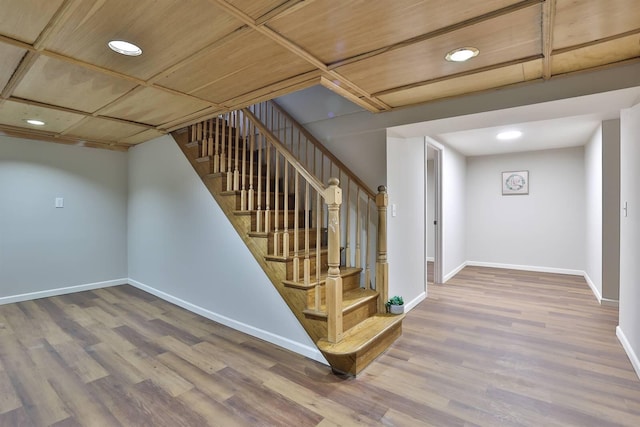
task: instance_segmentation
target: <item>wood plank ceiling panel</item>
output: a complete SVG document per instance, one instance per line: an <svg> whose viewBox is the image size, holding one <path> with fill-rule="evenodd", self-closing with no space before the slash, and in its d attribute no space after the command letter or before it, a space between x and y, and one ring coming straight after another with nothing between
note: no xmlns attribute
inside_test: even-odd
<svg viewBox="0 0 640 427"><path fill-rule="evenodd" d="M149 129L144 127L105 119L91 117L87 117L77 125L68 130L67 135L91 140L104 141L118 141L138 134Z"/></svg>
<svg viewBox="0 0 640 427"><path fill-rule="evenodd" d="M542 77L542 60L538 59L520 64L515 64L497 69L440 81L421 86L414 87L380 96L383 101L394 107L406 106L464 94L471 93L536 79Z"/></svg>
<svg viewBox="0 0 640 427"><path fill-rule="evenodd" d="M28 43L33 43L63 2L63 0L0 0L0 34Z"/></svg>
<svg viewBox="0 0 640 427"><path fill-rule="evenodd" d="M640 29L640 0L616 0L612 1L590 0L557 0L553 42L553 49L555 50L603 39L630 31Z"/></svg>
<svg viewBox="0 0 640 427"><path fill-rule="evenodd" d="M159 131L152 129L147 130L126 138L121 139L120 142L124 144L129 144L134 145L145 142L163 135L163 133Z"/></svg>
<svg viewBox="0 0 640 427"><path fill-rule="evenodd" d="M356 1L326 0L313 2L309 5L268 23L269 27L280 33L328 64L366 52L381 48L473 18L519 2L515 0L491 0L471 3L467 0L450 0L445 2L438 0Z"/></svg>
<svg viewBox="0 0 640 427"><path fill-rule="evenodd" d="M17 97L87 112L93 112L123 95L134 88L137 84L103 74L93 72L83 67L67 62L44 56L40 56L14 91L13 95Z"/></svg>
<svg viewBox="0 0 640 427"><path fill-rule="evenodd" d="M0 124L13 126L30 128L37 131L42 131L54 133L60 133L82 120L84 116L79 114L45 108L38 106L15 102L8 100L0 105ZM25 119L35 119L45 121L45 126L36 126L25 124Z"/></svg>
<svg viewBox="0 0 640 427"><path fill-rule="evenodd" d="M552 73L556 75L600 66L634 58L640 58L640 34L636 34L631 36L610 40L599 44L568 51L552 56Z"/></svg>
<svg viewBox="0 0 640 427"><path fill-rule="evenodd" d="M541 54L541 28L540 21L541 5L536 5L510 14L489 20L431 39L337 68L338 72L374 94L403 86L435 79L518 60ZM464 63L449 62L444 59L446 52L465 46L472 46L480 49L480 55Z"/></svg>
<svg viewBox="0 0 640 427"><path fill-rule="evenodd" d="M241 26L240 22L206 0L190 0L187 5L184 1L160 0L100 0L92 2L83 2L76 8L65 26L45 45L46 49L109 69L130 75L140 79L146 80ZM143 55L138 57L126 57L111 51L107 46L108 40L121 39L135 43L143 49Z"/></svg>
<svg viewBox="0 0 640 427"><path fill-rule="evenodd" d="M11 45L0 43L0 93L13 74L26 52L26 50L15 47Z"/></svg>
<svg viewBox="0 0 640 427"><path fill-rule="evenodd" d="M228 42L206 52L190 61L188 65L179 69L173 73L158 81L159 85L194 95L217 103L221 103L231 98L298 75L315 69L312 65L270 40L253 31L242 33Z"/></svg>
<svg viewBox="0 0 640 427"><path fill-rule="evenodd" d="M150 87L146 87L138 90L100 111L101 115L119 118L149 124L156 126L173 121L206 108L210 105L204 102L176 95Z"/></svg>
<svg viewBox="0 0 640 427"><path fill-rule="evenodd" d="M286 0L228 0L228 3L231 4L241 10L245 13L253 18L254 20L257 19L287 2Z"/></svg>

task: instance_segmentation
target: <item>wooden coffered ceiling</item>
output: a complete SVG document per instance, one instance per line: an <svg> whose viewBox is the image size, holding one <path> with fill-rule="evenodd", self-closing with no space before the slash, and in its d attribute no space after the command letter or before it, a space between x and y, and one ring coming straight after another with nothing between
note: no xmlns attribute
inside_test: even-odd
<svg viewBox="0 0 640 427"><path fill-rule="evenodd" d="M640 55L640 0L366 0L0 0L0 133L121 150L202 119L317 84L321 84L370 111L377 112L495 88L638 59ZM139 57L124 57L109 50L106 43L116 38L138 44L145 52ZM480 55L463 64L443 60L449 50L469 45L480 49ZM28 118L42 119L47 125L37 128L24 122Z"/></svg>

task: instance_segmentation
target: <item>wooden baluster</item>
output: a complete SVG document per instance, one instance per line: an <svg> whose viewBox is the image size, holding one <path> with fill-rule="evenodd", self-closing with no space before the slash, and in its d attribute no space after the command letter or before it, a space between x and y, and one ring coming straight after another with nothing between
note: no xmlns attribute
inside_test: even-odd
<svg viewBox="0 0 640 427"><path fill-rule="evenodd" d="M355 267L360 269L362 264L361 261L361 230L360 207L360 188L358 185L356 193L356 224L355 237L356 241L355 254Z"/></svg>
<svg viewBox="0 0 640 427"><path fill-rule="evenodd" d="M300 280L299 251L299 234L300 229L299 224L299 175L296 169L294 179L294 247L293 270L293 280L296 282Z"/></svg>
<svg viewBox="0 0 640 427"><path fill-rule="evenodd" d="M280 235L279 228L280 206L279 201L280 179L280 162L278 150L274 151L275 161L275 185L274 192L275 196L274 199L274 255L278 256L280 252Z"/></svg>
<svg viewBox="0 0 640 427"><path fill-rule="evenodd" d="M240 111L236 109L236 117L235 122L236 126L234 162L235 164L233 175L233 190L236 191L240 190L240 185L239 158L240 148L239 144L242 127L242 121L240 115Z"/></svg>
<svg viewBox="0 0 640 427"><path fill-rule="evenodd" d="M229 117L227 113L225 113L223 119L222 127L221 144L221 148L220 163L219 172L224 173L226 172L226 156L225 152L226 136L226 132L229 127ZM230 134L230 128L229 131Z"/></svg>
<svg viewBox="0 0 640 427"><path fill-rule="evenodd" d="M209 131L208 146L208 150L207 155L212 157L213 153L213 134L212 136L213 128L213 119L209 119Z"/></svg>
<svg viewBox="0 0 640 427"><path fill-rule="evenodd" d="M248 202L248 210L253 212L254 208L254 188L253 184L254 178L254 161L255 139L255 129L252 122L249 121L249 136L250 140L249 157L249 179Z"/></svg>
<svg viewBox="0 0 640 427"><path fill-rule="evenodd" d="M370 249L372 240L370 234L370 215L371 207L370 207L372 199L369 197L367 197L366 207L367 207L366 223L365 238L365 273L365 289L371 289L371 281L370 262L371 258Z"/></svg>
<svg viewBox="0 0 640 427"><path fill-rule="evenodd" d="M346 240L345 257L345 267L352 267L351 260L351 242L350 223L351 225L350 216L350 181L348 177L346 179L346 197L345 220L345 224L346 228L345 233Z"/></svg>
<svg viewBox="0 0 640 427"><path fill-rule="evenodd" d="M264 232L269 233L271 228L270 219L271 180L271 145L269 141L265 138L265 151L266 173L265 205L264 226Z"/></svg>
<svg viewBox="0 0 640 427"><path fill-rule="evenodd" d="M229 117L230 121L230 125L228 134L227 149L227 163L226 167L227 175L227 181L226 190L231 191L233 187L232 157L233 137L233 130L237 134L238 131L237 126L237 111L230 113Z"/></svg>
<svg viewBox="0 0 640 427"><path fill-rule="evenodd" d="M220 120L218 115L215 120L215 139L213 163L213 173L218 173L220 170L219 162L220 164L219 145Z"/></svg>
<svg viewBox="0 0 640 427"><path fill-rule="evenodd" d="M262 178L262 158L264 139L262 135L263 134L259 134L258 147L258 167L257 176L258 180L257 185L257 200L256 223L256 231L261 233L262 229L263 216L262 207L262 187L263 183Z"/></svg>
<svg viewBox="0 0 640 427"><path fill-rule="evenodd" d="M340 275L340 207L342 200L342 191L339 187L339 181L336 177L329 179L329 187L325 190L324 199L328 206L328 274L326 280L326 296L328 339L329 342L336 343L342 340L343 334L342 301L342 279Z"/></svg>
<svg viewBox="0 0 640 427"><path fill-rule="evenodd" d="M247 152L248 134L248 118L243 115L244 129L243 135L242 152L242 161L240 185L241 187L241 206L242 210L247 210L247 198L246 175Z"/></svg>
<svg viewBox="0 0 640 427"><path fill-rule="evenodd" d="M310 258L309 225L310 220L309 215L309 182L305 180L304 208L304 212L305 230L304 228L305 258L303 264L303 278L305 286L309 286L310 282ZM315 309L319 311L319 306Z"/></svg>
<svg viewBox="0 0 640 427"><path fill-rule="evenodd" d="M320 283L321 267L321 227L322 205L321 194L317 191L316 202L316 250L316 274L315 281L316 279L315 295L316 303L317 307L320 307L322 302L321 299L321 287Z"/></svg>
<svg viewBox="0 0 640 427"><path fill-rule="evenodd" d="M388 290L388 274L387 251L387 217L388 195L385 186L379 186L376 198L376 204L378 211L377 255L376 266L376 289L379 295L378 304L378 311L385 314L386 310L385 302L389 299Z"/></svg>
<svg viewBox="0 0 640 427"><path fill-rule="evenodd" d="M192 143L196 141L196 125L194 124L192 125L191 126L190 143Z"/></svg>
<svg viewBox="0 0 640 427"><path fill-rule="evenodd" d="M284 187L283 191L284 203L284 230L282 238L283 252L283 257L288 258L290 250L289 245L290 236L289 235L289 172L289 164L285 159L284 164L284 176L283 183Z"/></svg>

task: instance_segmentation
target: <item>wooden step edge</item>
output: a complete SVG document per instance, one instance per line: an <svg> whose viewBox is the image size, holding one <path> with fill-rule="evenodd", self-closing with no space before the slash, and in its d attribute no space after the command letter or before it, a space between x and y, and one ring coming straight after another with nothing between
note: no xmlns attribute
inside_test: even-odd
<svg viewBox="0 0 640 427"><path fill-rule="evenodd" d="M204 178L206 178L210 179L224 177L222 176L226 175L226 172L218 172L214 173L211 173L204 175Z"/></svg>
<svg viewBox="0 0 640 427"><path fill-rule="evenodd" d="M378 292L371 290L366 290L362 287L357 289L349 290L344 293L343 305L342 310L343 316L349 313L359 307L378 297ZM308 309L302 310L305 315L321 319L327 319L326 305L322 305L319 311ZM359 296L352 296L357 293Z"/></svg>
<svg viewBox="0 0 640 427"><path fill-rule="evenodd" d="M299 289L310 289L316 286L316 284L325 285L327 273L320 274L320 281L313 280L306 286L303 281L284 280L282 283L287 287ZM340 275L343 279L360 273L364 270L362 268L358 268L352 267L349 268L341 266L340 269Z"/></svg>
<svg viewBox="0 0 640 427"><path fill-rule="evenodd" d="M348 355L363 351L374 344L378 338L386 333L393 328L400 325L406 314L395 315L389 314L376 314L376 315L364 320L344 333L343 338L340 342L336 343L328 342L325 338L318 340L316 344L320 351L335 355Z"/></svg>
<svg viewBox="0 0 640 427"><path fill-rule="evenodd" d="M199 145L199 141L195 141L187 143L184 145L188 148L192 148L200 146Z"/></svg>
<svg viewBox="0 0 640 427"><path fill-rule="evenodd" d="M270 261L287 262L292 261L296 258L295 257L290 255L289 257L280 256L272 255L266 255L265 258L266 260ZM327 247L322 247L320 251L321 256L326 254L328 250ZM305 259L303 254L300 254L299 259L302 263ZM309 255L310 258L314 258L316 253L315 250Z"/></svg>
<svg viewBox="0 0 640 427"><path fill-rule="evenodd" d="M198 157L194 160L199 163L208 162L210 160L210 156L207 156L203 157Z"/></svg>
<svg viewBox="0 0 640 427"><path fill-rule="evenodd" d="M248 233L248 236L256 238L267 238L269 237L269 233L263 232L258 232L252 231Z"/></svg>

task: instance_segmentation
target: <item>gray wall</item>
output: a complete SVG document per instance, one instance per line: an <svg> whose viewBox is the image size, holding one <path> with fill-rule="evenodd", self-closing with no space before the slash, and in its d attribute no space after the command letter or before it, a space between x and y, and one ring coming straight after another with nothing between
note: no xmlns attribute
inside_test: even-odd
<svg viewBox="0 0 640 427"><path fill-rule="evenodd" d="M278 293L172 138L165 136L135 147L129 151L129 230L128 234L129 276L135 285L209 318L318 360L323 360L316 347Z"/></svg>
<svg viewBox="0 0 640 427"><path fill-rule="evenodd" d="M585 190L584 179L584 147L572 148L467 158L467 258L470 264L485 263L560 270L580 274L584 269ZM529 195L502 196L501 171L529 170Z"/></svg>
<svg viewBox="0 0 640 427"><path fill-rule="evenodd" d="M52 295L54 289L74 287L65 291L74 291L122 282L127 276L127 154L95 149L78 147L0 136L0 303ZM55 200L58 196L64 198L64 208L55 208Z"/></svg>

